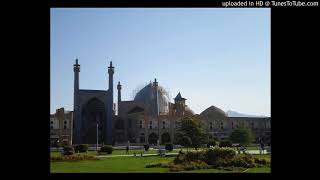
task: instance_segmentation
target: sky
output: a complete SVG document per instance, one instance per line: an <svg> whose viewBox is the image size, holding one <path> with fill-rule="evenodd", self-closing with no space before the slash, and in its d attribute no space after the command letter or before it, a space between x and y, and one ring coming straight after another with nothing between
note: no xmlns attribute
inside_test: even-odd
<svg viewBox="0 0 320 180"><path fill-rule="evenodd" d="M156 78L159 84L169 91L172 100L180 91L182 96L187 99L186 104L196 113L200 113L211 105L215 106L225 111L231 110L246 114L271 116L270 107L271 96L270 91L270 9L259 8L131 8L51 8L50 16L50 110L53 114L57 108L63 107L67 110L73 110L73 96L74 78L73 65L77 57L81 66L80 75L80 89L87 89L108 90L108 77L107 68L111 60L115 68L114 79L114 99L116 104L117 96L116 83L121 80L122 88L122 100L134 100L133 91Z"/></svg>

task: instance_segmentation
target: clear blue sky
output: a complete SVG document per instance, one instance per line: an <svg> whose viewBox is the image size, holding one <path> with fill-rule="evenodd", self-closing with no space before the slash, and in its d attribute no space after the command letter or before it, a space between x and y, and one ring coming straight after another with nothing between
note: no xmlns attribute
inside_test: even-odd
<svg viewBox="0 0 320 180"><path fill-rule="evenodd" d="M116 84L120 79L122 86L122 100L133 100L132 92L139 86L152 80L156 77L160 85L169 90L172 99L180 91L183 97L187 98L186 102L196 113L200 113L211 105L217 106L225 111L230 110L248 114L270 116L270 9L238 8L234 9L198 8L155 8L145 9L119 8L79 9L66 8L62 9L51 9L50 35L51 95L51 113L61 106L68 110L73 110L73 65L77 57L81 65L80 78L80 89L92 89L107 90L108 85L107 67L111 59L115 67L114 82L114 98L116 103L117 95Z"/></svg>

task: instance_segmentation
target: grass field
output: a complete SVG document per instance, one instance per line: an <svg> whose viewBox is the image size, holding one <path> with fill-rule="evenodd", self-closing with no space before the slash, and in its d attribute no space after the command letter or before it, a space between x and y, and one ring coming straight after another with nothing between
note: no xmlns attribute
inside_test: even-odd
<svg viewBox="0 0 320 180"><path fill-rule="evenodd" d="M169 168L145 168L145 164L157 163L161 162L164 163L172 161L175 157L164 157L154 156L152 157L125 157L101 158L98 160L89 160L77 161L69 162L71 161L53 162L50 163L50 169L52 173L75 173L79 172L84 173L103 173L101 172L110 173L141 173L139 172L148 173L169 173ZM228 171L213 169L202 169L204 170L185 171L181 173L229 173L233 171ZM251 168L246 171L248 173L267 173L271 171L271 167L262 167L260 168ZM270 155L255 155L253 156L265 158L270 160Z"/></svg>
<svg viewBox="0 0 320 180"><path fill-rule="evenodd" d="M146 151L142 149L138 149L134 150L129 150L128 154L133 154L135 153L140 154L142 152L144 154L156 154L157 152L157 150L153 150L149 149L150 150ZM126 155L126 150L114 150L111 155ZM248 151L249 150L259 150L259 148L258 147L254 147L250 146L252 147L246 147ZM50 155L53 156L58 156L62 153L58 152L51 152ZM85 154L92 155L97 155L96 151L89 151ZM182 149L174 149L169 153L177 153ZM194 148L184 148L181 150L185 151L194 150ZM200 148L199 150L201 150Z"/></svg>
<svg viewBox="0 0 320 180"><path fill-rule="evenodd" d="M153 150L149 149L150 150L146 151L142 149L138 149L134 150L129 150L128 154L133 154L135 153L140 154L142 152L144 154L156 154L157 152L157 150ZM109 155L126 155L126 150L113 150L112 154ZM57 156L62 154L59 152L51 152L50 155L53 156ZM89 151L85 154L92 155L97 155L96 151ZM179 149L174 149L169 153L177 153L181 150ZM192 150L194 150L194 148L183 148L183 151Z"/></svg>

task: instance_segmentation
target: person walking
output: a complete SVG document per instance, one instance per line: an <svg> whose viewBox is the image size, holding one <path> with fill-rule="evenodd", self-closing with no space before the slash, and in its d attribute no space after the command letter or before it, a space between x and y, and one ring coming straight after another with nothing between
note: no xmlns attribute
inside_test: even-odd
<svg viewBox="0 0 320 180"><path fill-rule="evenodd" d="M128 154L129 150L129 146L127 144L126 149L126 154Z"/></svg>
<svg viewBox="0 0 320 180"><path fill-rule="evenodd" d="M264 142L262 141L260 142L260 146L262 153L263 155L264 153Z"/></svg>

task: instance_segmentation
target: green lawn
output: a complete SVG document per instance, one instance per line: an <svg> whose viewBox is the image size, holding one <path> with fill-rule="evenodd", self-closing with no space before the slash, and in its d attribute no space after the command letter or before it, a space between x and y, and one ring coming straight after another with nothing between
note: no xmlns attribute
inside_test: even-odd
<svg viewBox="0 0 320 180"><path fill-rule="evenodd" d="M92 160L69 162L66 161L62 162L50 162L50 168L51 172L84 172L82 173L91 172L112 172L116 173L121 172L159 172L168 172L168 168L145 168L145 164L160 162L167 162L172 161L174 157L114 157L112 158L102 158L98 160Z"/></svg>
<svg viewBox="0 0 320 180"><path fill-rule="evenodd" d="M123 157L101 158L98 160L91 160L77 161L69 162L71 161L53 162L50 163L50 169L52 173L58 172L75 173L80 172L87 173L85 172L92 173L104 172L119 173L119 172L126 173L136 173L143 172L147 173L158 172L165 172L163 173L169 172L169 168L145 168L146 163L147 164L163 162L164 163L172 161L175 157L162 157L155 156L151 157ZM204 169L202 170L186 171L184 172L191 173L229 173L233 171L228 171L213 169ZM270 172L270 168L266 167L259 168L252 168L246 171L247 173L266 172ZM270 159L270 155L254 155L257 157L261 157L265 158Z"/></svg>

